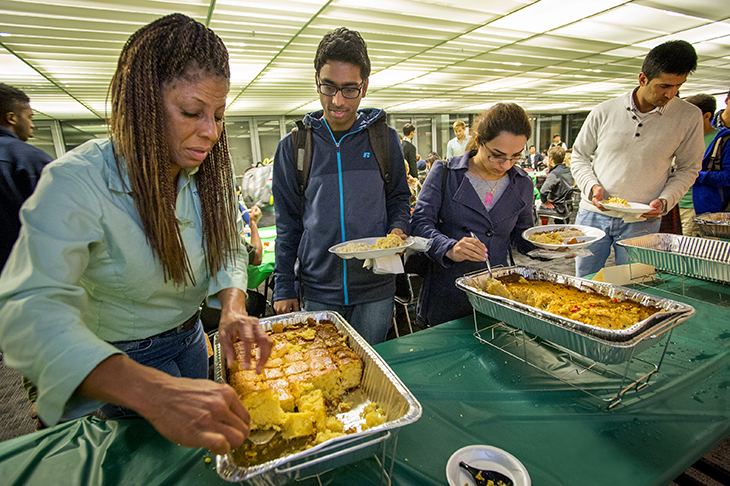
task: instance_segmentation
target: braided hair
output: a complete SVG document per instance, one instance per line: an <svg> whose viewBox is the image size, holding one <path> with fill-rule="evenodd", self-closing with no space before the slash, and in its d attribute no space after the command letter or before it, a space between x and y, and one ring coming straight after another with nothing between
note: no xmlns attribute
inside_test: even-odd
<svg viewBox="0 0 730 486"><path fill-rule="evenodd" d="M134 201L142 223L142 228L153 253L162 265L165 282L170 279L177 285L195 284L195 278L175 215L176 187L170 169L170 152L164 133L165 123L162 99L162 86L184 76L188 69L198 69L207 75L218 77L228 83L230 76L227 51L222 41L214 32L198 22L182 14L173 14L161 18L141 28L129 38L123 49L110 86L112 111L110 122L110 135L113 139L117 166L121 176L126 165ZM194 176L201 202L203 240L200 244L205 248L207 271L213 276L233 258L233 249L238 247L234 185L224 124L220 137Z"/></svg>

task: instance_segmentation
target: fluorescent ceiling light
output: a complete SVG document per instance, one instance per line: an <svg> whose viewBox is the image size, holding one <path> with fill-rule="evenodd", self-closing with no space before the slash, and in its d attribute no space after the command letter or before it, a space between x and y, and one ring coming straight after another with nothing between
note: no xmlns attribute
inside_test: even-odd
<svg viewBox="0 0 730 486"><path fill-rule="evenodd" d="M497 20L488 25L493 27L524 31L528 26L531 33L542 33L574 22L625 3L625 0L542 0Z"/></svg>
<svg viewBox="0 0 730 486"><path fill-rule="evenodd" d="M233 62L230 62L230 67L231 83L247 83L253 80L267 65L263 63L257 64Z"/></svg>
<svg viewBox="0 0 730 486"><path fill-rule="evenodd" d="M409 69L388 68L371 75L369 79L369 88L382 88L405 82L405 81L422 76L429 72L424 70L421 71Z"/></svg>
<svg viewBox="0 0 730 486"><path fill-rule="evenodd" d="M518 87L525 87L532 86L544 80L539 78L521 77L510 77L506 78L501 78L477 85L465 88L460 91L495 91L507 88Z"/></svg>
<svg viewBox="0 0 730 486"><path fill-rule="evenodd" d="M692 44L710 40L730 35L730 23L720 22L714 22L695 28L643 42L635 45L639 47L644 47L650 49L665 42L673 40L684 40Z"/></svg>
<svg viewBox="0 0 730 486"><path fill-rule="evenodd" d="M425 99L402 104L392 105L392 109L399 111L436 108L440 105L451 102L451 99Z"/></svg>
<svg viewBox="0 0 730 486"><path fill-rule="evenodd" d="M598 82L563 88L557 90L547 91L546 94L559 95L566 94L589 93L596 92L619 91L625 90L626 88L623 84L608 82Z"/></svg>

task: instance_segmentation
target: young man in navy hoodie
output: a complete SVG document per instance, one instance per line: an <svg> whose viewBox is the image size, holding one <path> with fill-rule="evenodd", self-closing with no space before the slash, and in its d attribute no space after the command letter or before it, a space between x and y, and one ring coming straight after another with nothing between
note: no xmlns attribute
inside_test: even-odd
<svg viewBox="0 0 730 486"><path fill-rule="evenodd" d="M323 110L305 114L304 123L312 128L312 161L310 174L303 195L297 178L296 159L290 133L280 142L274 158L273 190L277 228L274 299L274 309L279 314L300 310L295 283L295 261L299 261L298 272L304 310L308 311L327 310L338 311L371 345L384 341L391 322L395 289L395 274L380 275L364 268L361 260L353 259L343 260L327 250L335 244L366 237L380 237L392 232L405 239L410 213L410 196L399 138L395 129L387 128L390 165L390 181L385 183L369 137L368 127L387 115L382 109L357 109L367 92L370 66L366 45L360 34L342 27L325 35L318 47L315 59L315 82Z"/></svg>

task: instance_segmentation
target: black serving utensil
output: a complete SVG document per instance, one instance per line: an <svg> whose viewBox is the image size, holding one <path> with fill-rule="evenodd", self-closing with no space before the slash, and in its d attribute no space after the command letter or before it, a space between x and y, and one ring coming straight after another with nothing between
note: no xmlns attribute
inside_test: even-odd
<svg viewBox="0 0 730 486"><path fill-rule="evenodd" d="M490 479L494 484L494 486L514 486L514 482L507 476L498 472L490 470L485 470L474 467L467 464L462 460L458 465L469 472L477 486L487 486Z"/></svg>
<svg viewBox="0 0 730 486"><path fill-rule="evenodd" d="M489 257L487 255L486 263L490 279L494 279L493 278L491 266L489 261ZM477 237L473 232L469 231L471 237L476 239L479 240Z"/></svg>

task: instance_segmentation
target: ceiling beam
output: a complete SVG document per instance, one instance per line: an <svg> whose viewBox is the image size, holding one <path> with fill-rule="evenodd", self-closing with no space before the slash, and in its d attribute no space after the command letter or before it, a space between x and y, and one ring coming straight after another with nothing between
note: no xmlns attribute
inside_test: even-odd
<svg viewBox="0 0 730 486"><path fill-rule="evenodd" d="M104 117L102 116L89 106L67 91L64 87L60 85L54 80L39 70L33 65L22 57L1 41L0 42L0 47L2 47L22 62L28 66L41 76L63 92L99 118L104 119Z"/></svg>

